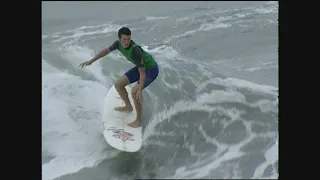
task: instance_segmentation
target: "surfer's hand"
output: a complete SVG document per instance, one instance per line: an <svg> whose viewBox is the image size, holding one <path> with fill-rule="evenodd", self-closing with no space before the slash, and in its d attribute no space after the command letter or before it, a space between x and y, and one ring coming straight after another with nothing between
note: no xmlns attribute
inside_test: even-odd
<svg viewBox="0 0 320 180"><path fill-rule="evenodd" d="M82 63L78 66L82 68L85 66L88 66L92 64L93 61L86 61Z"/></svg>
<svg viewBox="0 0 320 180"><path fill-rule="evenodd" d="M138 102L138 103L142 103L142 94L141 90L138 90L136 94L136 98Z"/></svg>

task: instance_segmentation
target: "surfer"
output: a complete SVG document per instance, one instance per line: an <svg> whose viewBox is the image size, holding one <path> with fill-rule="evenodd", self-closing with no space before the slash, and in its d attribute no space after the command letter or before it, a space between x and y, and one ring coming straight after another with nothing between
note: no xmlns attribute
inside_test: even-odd
<svg viewBox="0 0 320 180"><path fill-rule="evenodd" d="M126 91L125 86L132 83L137 82L137 84L132 88L131 93L134 103L136 110L137 115L135 120L127 125L133 127L139 127L142 119L141 115L142 111L142 93L143 89L149 86L157 77L159 72L157 63L151 55L145 51L131 39L131 33L130 29L126 27L123 27L118 30L118 39L111 45L109 47L102 50L94 57L88 61L81 63L79 67L89 66L95 61L105 56L109 53L117 49L132 63L136 66L129 70L123 75L115 82L115 87L120 96L124 102L126 106L121 106L115 107L115 110L120 111L132 111L133 109L128 96L128 92Z"/></svg>

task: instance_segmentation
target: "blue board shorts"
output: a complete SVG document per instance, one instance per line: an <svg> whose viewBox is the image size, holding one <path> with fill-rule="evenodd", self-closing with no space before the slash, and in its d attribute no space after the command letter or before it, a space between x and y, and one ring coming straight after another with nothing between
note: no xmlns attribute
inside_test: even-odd
<svg viewBox="0 0 320 180"><path fill-rule="evenodd" d="M159 73L159 71L157 63L155 61L155 66L151 69L146 70L146 77L144 87L143 89L149 86L157 77ZM128 79L130 83L138 82L139 85L140 74L138 70L138 67L136 66L126 72L125 75Z"/></svg>

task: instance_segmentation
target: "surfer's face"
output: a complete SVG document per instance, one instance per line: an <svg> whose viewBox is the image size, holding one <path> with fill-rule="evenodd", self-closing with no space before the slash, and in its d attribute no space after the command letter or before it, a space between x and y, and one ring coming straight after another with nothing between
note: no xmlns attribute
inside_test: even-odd
<svg viewBox="0 0 320 180"><path fill-rule="evenodd" d="M128 48L130 44L131 40L131 36L123 35L121 35L120 39L119 39L121 43L124 48Z"/></svg>

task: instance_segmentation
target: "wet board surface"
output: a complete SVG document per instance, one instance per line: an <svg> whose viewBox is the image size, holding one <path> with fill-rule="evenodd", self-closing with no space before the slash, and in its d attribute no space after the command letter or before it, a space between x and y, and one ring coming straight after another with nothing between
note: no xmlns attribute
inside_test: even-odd
<svg viewBox="0 0 320 180"><path fill-rule="evenodd" d="M136 117L136 114L134 104L132 98L130 94L131 90L130 85L126 86L127 93L128 91L130 101L134 109L132 112L120 112L113 109L117 106L124 106L124 103L118 94L113 84L113 86L109 90L105 98L105 101L103 113L102 120L104 128L103 133L104 137L109 145L119 150L129 152L136 152L141 148L142 144L142 126L135 128L129 127L127 124L134 121Z"/></svg>

